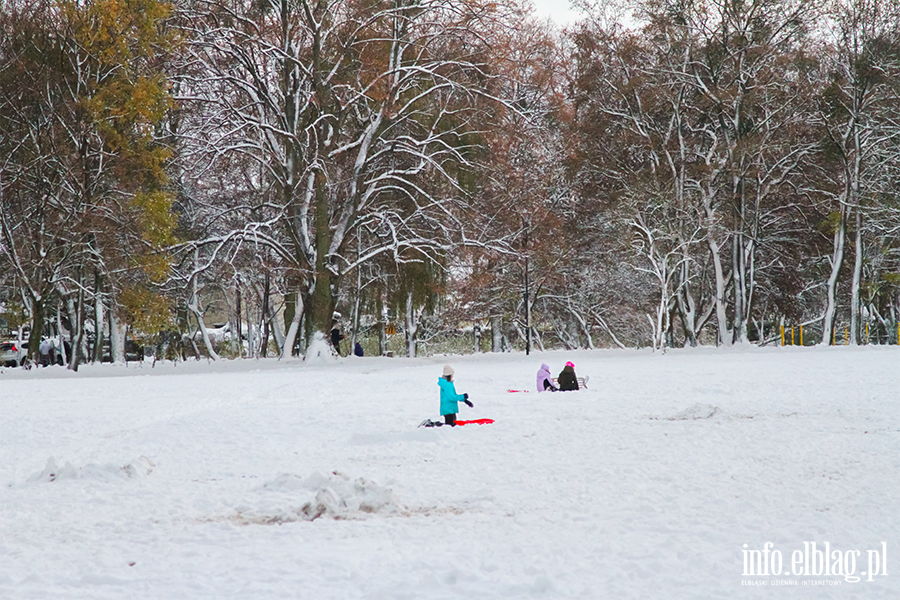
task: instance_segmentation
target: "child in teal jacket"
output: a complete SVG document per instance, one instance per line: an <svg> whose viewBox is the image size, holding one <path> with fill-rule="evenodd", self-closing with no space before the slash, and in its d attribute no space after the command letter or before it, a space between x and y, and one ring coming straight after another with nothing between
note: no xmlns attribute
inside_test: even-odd
<svg viewBox="0 0 900 600"><path fill-rule="evenodd" d="M440 388L440 410L441 414L445 419L445 423L452 426L456 426L456 415L458 412L458 402L463 402L473 408L473 403L468 400L468 394L458 394L452 381L454 370L449 365L445 365L443 369L443 376L437 381Z"/></svg>

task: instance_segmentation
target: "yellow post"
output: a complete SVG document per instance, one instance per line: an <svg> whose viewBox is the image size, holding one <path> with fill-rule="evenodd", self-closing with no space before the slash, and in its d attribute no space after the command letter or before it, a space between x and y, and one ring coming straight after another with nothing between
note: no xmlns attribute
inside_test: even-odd
<svg viewBox="0 0 900 600"><path fill-rule="evenodd" d="M833 327L832 334L832 340L831 344L834 345L836 345L836 329L837 328Z"/></svg>
<svg viewBox="0 0 900 600"><path fill-rule="evenodd" d="M867 322L865 325L865 331L866 343L868 346L869 340L869 326Z"/></svg>
<svg viewBox="0 0 900 600"><path fill-rule="evenodd" d="M848 331L846 325L844 335L845 345L849 345Z"/></svg>
<svg viewBox="0 0 900 600"><path fill-rule="evenodd" d="M782 348L785 344L785 331L783 323L781 326L781 342ZM900 324L898 324L898 344L900 344Z"/></svg>
<svg viewBox="0 0 900 600"><path fill-rule="evenodd" d="M800 346L803 346L803 327L802 323L799 327L800 341Z"/></svg>
<svg viewBox="0 0 900 600"><path fill-rule="evenodd" d="M900 321L898 321L898 327L897 325L898 331L898 346L900 346Z"/></svg>
<svg viewBox="0 0 900 600"><path fill-rule="evenodd" d="M794 346L795 345L794 334L794 326L791 326L791 338L792 344L790 345Z"/></svg>

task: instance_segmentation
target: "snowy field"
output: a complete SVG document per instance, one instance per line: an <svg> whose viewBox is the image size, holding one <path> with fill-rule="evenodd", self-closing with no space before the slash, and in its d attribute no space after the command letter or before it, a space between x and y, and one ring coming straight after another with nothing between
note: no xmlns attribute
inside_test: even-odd
<svg viewBox="0 0 900 600"><path fill-rule="evenodd" d="M285 361L83 366L77 374L58 368L0 372L0 598L7 599L383 599L609 598L614 599L900 598L900 349L893 347L675 350L664 356L646 351L584 351L417 359L345 358L328 365ZM460 419L494 418L495 424L416 429L424 417L438 418L438 376L445 362L455 366L457 391L470 393L475 408L461 407ZM543 361L557 374L566 360L574 360L579 376L590 375L589 391L537 395L534 374ZM831 576L804 573L804 546L829 547ZM761 556L767 542L766 563L782 575L745 576L746 558Z"/></svg>

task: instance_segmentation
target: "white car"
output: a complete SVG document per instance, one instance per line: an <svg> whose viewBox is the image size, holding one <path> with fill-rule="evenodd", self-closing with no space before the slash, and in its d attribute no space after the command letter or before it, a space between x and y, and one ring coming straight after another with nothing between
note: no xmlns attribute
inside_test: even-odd
<svg viewBox="0 0 900 600"><path fill-rule="evenodd" d="M28 342L19 343L15 341L0 342L0 365L11 367L16 367L20 365L23 359L27 354Z"/></svg>

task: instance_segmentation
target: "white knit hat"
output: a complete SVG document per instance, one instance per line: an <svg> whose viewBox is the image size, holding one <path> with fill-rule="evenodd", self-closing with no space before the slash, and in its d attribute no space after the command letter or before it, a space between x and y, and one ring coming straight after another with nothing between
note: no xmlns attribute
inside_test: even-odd
<svg viewBox="0 0 900 600"><path fill-rule="evenodd" d="M443 368L443 377L455 375L454 374L454 369L449 365L445 365Z"/></svg>

